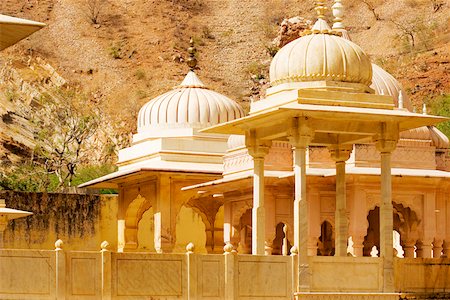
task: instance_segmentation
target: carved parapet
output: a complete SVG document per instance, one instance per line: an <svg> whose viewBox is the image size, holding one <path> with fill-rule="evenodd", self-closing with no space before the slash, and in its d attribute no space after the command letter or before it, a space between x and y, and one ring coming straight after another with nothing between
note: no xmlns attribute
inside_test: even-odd
<svg viewBox="0 0 450 300"><path fill-rule="evenodd" d="M335 163L331 157L327 147L323 147L313 146L308 148L308 152L309 164L310 167L325 168L334 168L335 164Z"/></svg>

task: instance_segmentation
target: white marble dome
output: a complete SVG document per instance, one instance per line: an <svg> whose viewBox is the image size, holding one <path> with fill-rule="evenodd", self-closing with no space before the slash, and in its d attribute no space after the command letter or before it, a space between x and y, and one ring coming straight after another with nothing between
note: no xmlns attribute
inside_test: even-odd
<svg viewBox="0 0 450 300"><path fill-rule="evenodd" d="M349 40L336 35L330 34L331 30L326 21L319 19L312 29L312 33L299 38L289 43L279 50L272 61L270 68L270 77L271 85L274 86L284 83L311 81L333 81L362 84L368 87L372 82L372 66L368 55L357 45Z"/></svg>
<svg viewBox="0 0 450 300"><path fill-rule="evenodd" d="M190 71L181 84L172 90L157 97L149 101L140 109L138 117L138 134L148 130L168 128L203 128L236 119L244 116L244 111L238 103L223 95L207 88L201 81L193 71Z"/></svg>

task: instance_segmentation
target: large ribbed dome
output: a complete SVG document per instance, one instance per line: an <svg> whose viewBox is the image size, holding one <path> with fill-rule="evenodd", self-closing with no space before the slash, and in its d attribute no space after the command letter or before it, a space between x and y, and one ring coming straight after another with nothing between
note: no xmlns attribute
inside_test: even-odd
<svg viewBox="0 0 450 300"><path fill-rule="evenodd" d="M138 117L138 133L142 132L148 129L169 128L202 128L243 117L244 113L239 104L225 96L209 89L205 86L193 71L190 71L181 84L172 90L157 97L149 101L140 109Z"/></svg>
<svg viewBox="0 0 450 300"><path fill-rule="evenodd" d="M376 94L383 94L392 96L394 100L396 106L398 107L399 96L401 91L403 98L403 107L410 111L414 110L413 109L412 105L408 98L406 92L402 88L400 83L389 73L377 65L372 63L373 75L371 88L374 89Z"/></svg>
<svg viewBox="0 0 450 300"><path fill-rule="evenodd" d="M284 83L293 82L316 81L333 81L362 84L366 86L370 86L372 79L372 66L369 58L359 46L352 42L336 35L330 34L331 30L327 23L323 19L319 19L312 29L312 34L306 35L291 42L282 48L275 56L270 67L270 78L272 86Z"/></svg>

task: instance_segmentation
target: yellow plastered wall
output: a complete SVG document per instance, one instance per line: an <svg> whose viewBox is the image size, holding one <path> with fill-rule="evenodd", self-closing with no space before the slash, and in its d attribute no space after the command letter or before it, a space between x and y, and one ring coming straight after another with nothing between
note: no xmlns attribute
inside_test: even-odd
<svg viewBox="0 0 450 300"><path fill-rule="evenodd" d="M35 213L35 215L26 218L10 221L8 226L4 234L4 249L45 249L52 250L55 248L54 244L57 239L63 240L65 250L80 250L91 251L100 250L100 245L104 240L108 241L112 249L117 249L117 217L118 207L117 196L113 195L100 195L97 204L98 213L94 215L86 217L89 222L93 224L92 228L86 229L88 226L77 219L69 216L65 219L56 221L56 215ZM21 193L20 197L31 197L32 193L25 194ZM69 234L69 226L75 234ZM33 222L28 218L35 218ZM25 210L34 211L31 209L23 209ZM52 203L48 203L45 205L52 205ZM57 222L58 226L54 226Z"/></svg>
<svg viewBox="0 0 450 300"><path fill-rule="evenodd" d="M195 246L195 253L207 253L206 246L206 235L205 231L206 227L201 218L199 214L195 212L192 208L188 208L183 206L180 210L177 218L176 227L176 243L173 252L178 253L182 253L186 252L185 248L188 243L192 242Z"/></svg>
<svg viewBox="0 0 450 300"><path fill-rule="evenodd" d="M141 219L138 225L138 251L146 251L155 252L154 243L154 212L152 207L143 214Z"/></svg>

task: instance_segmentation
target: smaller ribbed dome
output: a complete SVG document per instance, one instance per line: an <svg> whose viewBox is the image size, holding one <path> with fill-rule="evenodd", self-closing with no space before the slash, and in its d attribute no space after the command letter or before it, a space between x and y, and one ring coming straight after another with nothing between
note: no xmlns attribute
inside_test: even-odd
<svg viewBox="0 0 450 300"><path fill-rule="evenodd" d="M403 107L412 112L412 105L401 85L392 75L377 65L372 63L373 75L371 88L374 89L376 94L383 94L393 96L395 104L398 108L399 93L402 92L403 98Z"/></svg>
<svg viewBox="0 0 450 300"><path fill-rule="evenodd" d="M370 60L368 56L359 46L352 42L339 36L330 34L331 30L326 21L319 19L312 29L312 34L306 35L291 42L278 51L273 60L270 67L270 79L272 86L284 83L294 82L315 81L332 81L362 84L368 87L372 81L372 68Z"/></svg>
<svg viewBox="0 0 450 300"><path fill-rule="evenodd" d="M444 149L449 148L450 143L448 137L437 128L434 126L421 126L423 127L415 128L410 130L404 131L400 133L400 139L419 140L427 140L432 142L430 143L438 149Z"/></svg>
<svg viewBox="0 0 450 300"><path fill-rule="evenodd" d="M445 149L449 148L450 143L449 139L444 133L434 126L429 126L430 133L433 145L438 149Z"/></svg>
<svg viewBox="0 0 450 300"><path fill-rule="evenodd" d="M234 101L225 96L207 88L192 70L186 76L181 84L172 90L157 97L149 101L140 109L138 117L138 133L149 129L174 128L202 128L244 117L244 110Z"/></svg>

